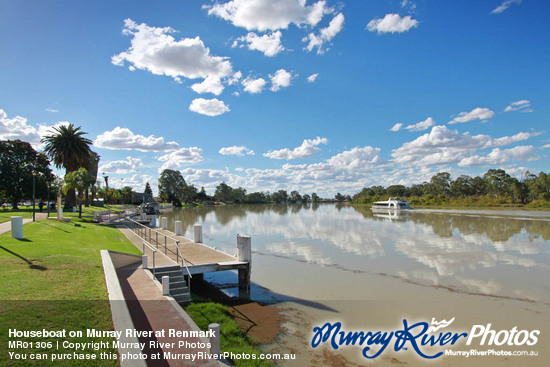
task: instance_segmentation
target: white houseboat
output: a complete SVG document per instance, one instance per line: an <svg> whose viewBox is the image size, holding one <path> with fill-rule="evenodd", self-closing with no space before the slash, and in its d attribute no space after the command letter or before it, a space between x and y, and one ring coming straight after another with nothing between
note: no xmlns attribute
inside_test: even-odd
<svg viewBox="0 0 550 367"><path fill-rule="evenodd" d="M370 210L377 212L385 212L390 210L394 211L395 210L411 210L413 209L409 204L411 203L408 201L404 201L399 198L394 198L390 197L387 201L382 201L374 202Z"/></svg>

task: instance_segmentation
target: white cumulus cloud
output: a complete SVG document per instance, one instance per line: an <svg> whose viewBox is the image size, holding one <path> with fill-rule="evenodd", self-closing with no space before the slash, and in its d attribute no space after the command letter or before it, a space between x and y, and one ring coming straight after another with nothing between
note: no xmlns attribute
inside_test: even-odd
<svg viewBox="0 0 550 367"><path fill-rule="evenodd" d="M223 92L224 88L223 84L218 76L209 76L202 81L204 82L193 84L191 87L195 92L200 94L207 93L211 93L215 95L219 95Z"/></svg>
<svg viewBox="0 0 550 367"><path fill-rule="evenodd" d="M94 142L94 146L102 148L116 150L128 150L151 151L168 151L178 149L179 145L175 142L165 142L164 137L156 137L153 135L146 137L142 135L137 135L127 128L122 128L117 126L111 131L106 131L98 136Z"/></svg>
<svg viewBox="0 0 550 367"><path fill-rule="evenodd" d="M208 99L198 98L193 100L189 107L189 110L201 114L209 116L217 116L230 111L229 107L222 101L215 98L213 99Z"/></svg>
<svg viewBox="0 0 550 367"><path fill-rule="evenodd" d="M28 119L20 116L16 116L12 118L8 118L6 112L2 109L0 109L0 140L17 140L17 139L28 142L35 147L40 144L41 135L36 127L28 124Z"/></svg>
<svg viewBox="0 0 550 367"><path fill-rule="evenodd" d="M539 132L527 133L521 132L512 136L506 136L499 138L491 138L490 136L482 134L473 136L467 133L461 134L456 130L451 130L444 126L434 126L431 131L419 137L413 141L404 143L401 147L393 150L392 155L394 161L398 163L418 165L435 165L450 164L462 162L461 165L475 165L471 162L481 162L480 154L476 152L481 149L508 145L542 134ZM495 155L503 156L501 150L495 150L492 156L496 162ZM519 152L511 150L517 158ZM507 153L507 157L511 159L512 157L511 153Z"/></svg>
<svg viewBox="0 0 550 367"><path fill-rule="evenodd" d="M457 115L454 119L449 122L449 124L463 123L471 121L478 119L479 120L487 120L493 117L495 113L487 108L482 108L478 107L469 112L462 112Z"/></svg>
<svg viewBox="0 0 550 367"><path fill-rule="evenodd" d="M241 84L245 87L244 90L252 94L257 94L262 92L266 84L267 83L265 79L261 78L253 79L255 78L248 77L242 81Z"/></svg>
<svg viewBox="0 0 550 367"><path fill-rule="evenodd" d="M207 84L211 85L212 80L230 76L232 72L231 62L226 58L211 55L209 50L199 37L191 38L186 38L176 41L170 34L176 31L169 27L160 28L148 26L144 23L138 24L130 19L125 19L123 34L133 36L130 48L112 57L112 63L122 67L127 61L131 70L139 69L146 70L156 75L166 75L181 83L181 77L192 79L201 78L210 80ZM202 89L209 89L203 85Z"/></svg>
<svg viewBox="0 0 550 367"><path fill-rule="evenodd" d="M270 30L287 29L290 24L294 24L299 27L303 25L315 26L323 18L324 14L332 12L332 10L327 8L326 1L318 1L310 5L306 5L306 0L232 0L227 2L203 6L208 10L208 14L217 16L232 23L235 27L240 27L250 30L265 31Z"/></svg>
<svg viewBox="0 0 550 367"><path fill-rule="evenodd" d="M320 30L318 34L313 33L309 33L309 35L303 39L303 42L309 42L305 49L311 51L316 48L317 50L317 54L322 54L328 50L326 44L330 42L343 28L344 21L345 19L343 14L339 13L332 19L330 23L327 27Z"/></svg>
<svg viewBox="0 0 550 367"><path fill-rule="evenodd" d="M463 159L457 164L460 166L492 166L506 163L514 161L529 161L539 159L535 152L535 148L532 146L518 146L511 148L502 150L498 148L493 149L487 156L474 155Z"/></svg>
<svg viewBox="0 0 550 367"><path fill-rule="evenodd" d="M276 31L269 34L265 34L260 36L253 32L249 32L246 36L239 37L233 44L233 47L237 47L239 44L242 48L245 44L250 50L256 50L262 52L265 56L272 57L283 51L285 48L282 46L281 41L282 34L280 31Z"/></svg>
<svg viewBox="0 0 550 367"><path fill-rule="evenodd" d="M251 150L244 146L232 146L230 147L224 147L219 150L219 153L223 155L231 155L240 156L249 155L253 155L256 153L252 150Z"/></svg>
<svg viewBox="0 0 550 367"><path fill-rule="evenodd" d="M143 166L143 162L138 158L128 156L126 160L122 160L112 161L105 164L99 167L98 172L112 173L117 174L126 174L135 172L139 168Z"/></svg>
<svg viewBox="0 0 550 367"><path fill-rule="evenodd" d="M412 124L405 127L405 129L409 130L410 131L421 131L426 130L435 125L437 123L430 117L429 116L426 120L419 122L416 124Z"/></svg>
<svg viewBox="0 0 550 367"><path fill-rule="evenodd" d="M377 18L370 21L367 26L367 29L372 32L377 32L378 34L385 33L401 33L406 32L413 28L418 26L418 20L412 19L411 16L406 16L402 18L399 14L386 14L384 18Z"/></svg>
<svg viewBox="0 0 550 367"><path fill-rule="evenodd" d="M289 160L301 158L306 158L312 156L315 152L319 151L318 144L328 144L328 139L324 138L317 137L314 139L307 139L303 141L302 145L291 150L287 148L282 149L273 151L263 154L266 157L273 159L281 159Z"/></svg>
<svg viewBox="0 0 550 367"><path fill-rule="evenodd" d="M279 69L274 75L270 75L271 80L272 84L271 91L277 91L281 88L287 87L290 86L292 78L292 74L284 69Z"/></svg>
<svg viewBox="0 0 550 367"><path fill-rule="evenodd" d="M160 156L158 159L160 162L164 162L163 166L157 171L161 172L165 169L178 169L185 164L192 164L200 162L204 160L202 156L202 149L197 147L190 147L188 148L182 148L168 154Z"/></svg>

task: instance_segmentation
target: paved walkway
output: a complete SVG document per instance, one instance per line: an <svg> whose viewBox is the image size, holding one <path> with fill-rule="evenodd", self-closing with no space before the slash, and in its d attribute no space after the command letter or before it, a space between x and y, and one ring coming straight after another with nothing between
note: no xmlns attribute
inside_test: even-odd
<svg viewBox="0 0 550 367"><path fill-rule="evenodd" d="M143 331L153 331L164 330L165 336L139 338L140 343L145 343L143 353L148 355L147 366L221 366L221 362L205 359L186 360L178 357L188 355L198 357L200 353L210 353L205 344L205 339L193 337L183 337L169 336L169 330L184 331L192 331L192 327L186 319L188 317L183 310L163 296L161 288L141 266L130 265L117 270L120 284L136 330ZM166 353L172 353L172 358L157 360L151 359L151 355L159 354L166 357Z"/></svg>
<svg viewBox="0 0 550 367"><path fill-rule="evenodd" d="M11 220L3 223L0 223L0 234L10 231L11 231ZM41 219L46 219L48 215L47 213L35 213L35 218L36 220ZM27 223L32 222L32 218L30 219L23 219L23 224ZM14 215L12 216L17 216L17 213L13 213Z"/></svg>

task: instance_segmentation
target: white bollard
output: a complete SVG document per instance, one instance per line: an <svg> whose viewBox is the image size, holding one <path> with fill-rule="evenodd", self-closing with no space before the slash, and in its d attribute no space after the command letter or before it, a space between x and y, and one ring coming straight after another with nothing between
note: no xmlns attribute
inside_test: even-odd
<svg viewBox="0 0 550 367"><path fill-rule="evenodd" d="M142 258L142 265L144 269L147 269L148 267L148 259L147 255L143 255Z"/></svg>
<svg viewBox="0 0 550 367"><path fill-rule="evenodd" d="M175 221L175 235L178 236L182 236L183 234L183 229L182 222L180 221Z"/></svg>
<svg viewBox="0 0 550 367"><path fill-rule="evenodd" d="M151 223L150 221L151 227L155 228L158 227L157 222L157 217L156 215L152 215L151 218Z"/></svg>
<svg viewBox="0 0 550 367"><path fill-rule="evenodd" d="M237 236L238 258L239 261L249 262L250 264L251 260L251 237L249 236L243 236L239 234Z"/></svg>
<svg viewBox="0 0 550 367"><path fill-rule="evenodd" d="M142 213L141 215L141 219L143 220L147 220L147 214L146 213Z"/></svg>
<svg viewBox="0 0 550 367"><path fill-rule="evenodd" d="M167 217L162 217L162 228L163 230L167 230L167 224L168 220Z"/></svg>
<svg viewBox="0 0 550 367"><path fill-rule="evenodd" d="M162 281L163 295L167 296L170 294L169 291L169 276L163 276L162 279Z"/></svg>
<svg viewBox="0 0 550 367"><path fill-rule="evenodd" d="M203 243L202 232L202 225L196 224L194 226L194 242L197 243Z"/></svg>
<svg viewBox="0 0 550 367"><path fill-rule="evenodd" d="M220 344L220 325L216 323L214 323L209 325L209 330L213 330L214 337L210 337L210 342L211 346L210 351L211 354L219 355L221 353Z"/></svg>
<svg viewBox="0 0 550 367"><path fill-rule="evenodd" d="M11 219L11 226L12 238L19 239L23 239L23 217L21 216L12 216Z"/></svg>

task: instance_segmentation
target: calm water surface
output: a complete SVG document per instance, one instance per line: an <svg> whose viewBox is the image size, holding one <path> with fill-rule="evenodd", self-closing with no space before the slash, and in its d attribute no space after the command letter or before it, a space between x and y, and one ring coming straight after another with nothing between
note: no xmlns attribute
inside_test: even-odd
<svg viewBox="0 0 550 367"><path fill-rule="evenodd" d="M177 209L163 213L168 216L172 231L174 220L182 220L187 237L192 238L193 223L203 224L205 243L231 254L236 254L236 233L252 236L253 252L252 282L262 270L258 264L267 266L277 258L335 268L343 272L378 274L396 277L421 285L442 286L461 292L478 293L550 303L549 281L550 277L550 212L489 210L418 210L402 214L374 214L367 208L325 204L321 205L232 205L194 209ZM210 279L229 285L237 280L225 274L219 274ZM257 284L270 289L270 284ZM297 296L292 290L288 296ZM317 296L324 299L324 292Z"/></svg>
<svg viewBox="0 0 550 367"><path fill-rule="evenodd" d="M236 237L238 233L251 236L253 250L251 299L277 304L286 317L285 333L276 344L264 347L269 352L297 352L297 360L281 364L287 366L324 365L368 365L359 348L346 348L335 351L328 347L312 349L310 344L313 327L338 320L349 330L398 330L404 319L422 321L455 319L452 327L457 331L469 331L473 325L490 323L499 330L510 329L541 330L540 341L533 348L542 354L535 359L496 357L471 359L445 357L433 365L458 366L550 366L550 238L550 212L506 210L417 210L402 214L373 214L370 209L324 204L320 205L233 205L192 209L175 209L166 213L172 231L174 220L182 220L188 238L192 238L194 223L203 224L204 242L230 254L236 254ZM423 365L416 353L391 351L378 358L376 365L391 366L398 364ZM216 284L229 294L237 294L237 276L233 271L205 274L206 279ZM467 350L471 348L464 344L452 348Z"/></svg>

